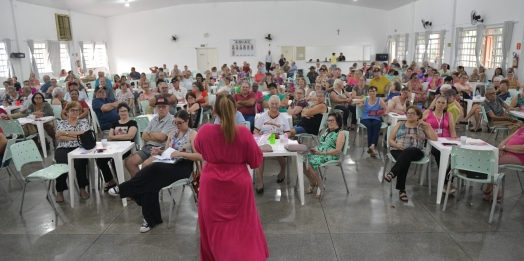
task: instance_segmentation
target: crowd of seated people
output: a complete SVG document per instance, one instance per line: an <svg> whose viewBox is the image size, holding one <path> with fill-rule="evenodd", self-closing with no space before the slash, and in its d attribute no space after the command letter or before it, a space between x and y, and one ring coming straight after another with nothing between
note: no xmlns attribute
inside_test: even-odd
<svg viewBox="0 0 524 261"><path fill-rule="evenodd" d="M509 136L499 144L500 164L524 164L524 152L517 146L524 145L517 135L524 131L522 122L507 113L512 110L520 110L524 102L521 93L512 96L511 90L521 86L512 70L507 70L505 79L502 69L497 68L490 87L485 88L485 101L481 104L475 104L467 114L460 101L475 96L477 83L486 83L488 77L484 67L474 68L470 75L462 65L453 70L445 63L438 70L425 63L420 67L415 64L408 66L407 62L389 64L372 62L370 67L365 63L361 69L353 64L345 78L340 68L327 67L323 65L311 66L307 75L300 73L294 61L286 61L282 64L272 64L269 71L259 62L254 74L248 62L239 67L234 64L211 69L203 74L190 72L186 65L182 71L175 65L173 71L164 66L151 68L155 80L131 68L131 73L107 78L105 72L98 72L96 79L92 70L82 78L70 72L64 74L64 86L59 85L57 79L45 75L41 83L33 74L21 85L14 77L5 82L6 94L2 99L7 104L20 103L20 110L1 120L33 115L37 118L54 115L51 104L63 107L60 124L46 123L44 128L48 135L57 139L56 163L67 163L67 153L79 147L76 136L89 129L90 106L84 79L95 81L94 96L90 104L98 119L101 129L109 132L107 139L111 141L133 141L138 134L146 144L136 153L123 155L125 166L133 178L118 186L109 167L115 163L109 158L98 158L97 162L106 183L104 190L123 198L128 197L141 205L145 220L140 232L145 232L162 222L158 201L158 189L190 174L193 161L202 159L192 144L202 117L201 111L216 114L211 99L211 88L216 81L222 82L215 95L217 101L229 98L236 106L236 125L249 123L253 134L276 133L278 138L287 135L291 138L304 133L320 136L318 145L310 151L304 164L304 171L310 186L305 192L315 194L318 199L322 196L323 186L317 168L325 162L338 159L345 142L344 130L354 130L358 119L367 129L367 151L371 157L377 157L379 137L388 112L406 115L407 121L400 121L395 125L387 141L397 162L385 177L386 182L396 178L400 201L408 201L406 190L406 176L410 163L424 156L425 140L434 140L440 137L456 138L456 123L466 123L473 117L477 123L469 132L481 132L480 120L483 107L489 120L489 126L505 126L509 128ZM137 123L129 115L136 101L148 101L155 114L146 129L139 133ZM180 148L188 148L185 154L176 154L186 159L169 166L153 162L152 155L161 154L167 147ZM74 160L81 198L86 199L90 197L85 188L88 183L85 172L87 161ZM63 191L67 189L66 175L62 175L56 183L56 202L64 202ZM257 184L254 191L261 194L264 190L264 164L256 170ZM281 183L285 180L286 162L285 157L276 157L280 167L276 182ZM179 175L165 178L158 173L180 169ZM490 197L493 189L489 185L485 191L487 201ZM431 152L439 163L440 152L433 148ZM294 88L280 88L289 81L294 82ZM356 118L357 109L362 110L361 120ZM221 120L215 116L215 124L221 124ZM450 183L446 178L444 191ZM456 190L451 183L451 193ZM333 109L343 111L336 114ZM420 107L429 108L423 112ZM321 126L323 117L326 122Z"/></svg>

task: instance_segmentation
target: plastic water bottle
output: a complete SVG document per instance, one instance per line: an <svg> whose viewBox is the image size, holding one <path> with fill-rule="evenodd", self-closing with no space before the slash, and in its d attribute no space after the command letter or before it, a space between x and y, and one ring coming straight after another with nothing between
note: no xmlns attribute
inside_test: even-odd
<svg viewBox="0 0 524 261"><path fill-rule="evenodd" d="M284 144L288 144L288 134L286 133L284 133L282 139L281 138L282 144L286 145Z"/></svg>

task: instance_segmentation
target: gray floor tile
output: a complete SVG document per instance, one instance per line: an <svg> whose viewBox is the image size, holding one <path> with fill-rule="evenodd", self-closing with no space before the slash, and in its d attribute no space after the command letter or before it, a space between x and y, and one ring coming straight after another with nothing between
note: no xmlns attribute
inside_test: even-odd
<svg viewBox="0 0 524 261"><path fill-rule="evenodd" d="M524 234L520 232L483 232L481 233L451 233L450 235L467 254L474 260L524 260L524 249L520 243L524 241Z"/></svg>
<svg viewBox="0 0 524 261"><path fill-rule="evenodd" d="M332 234L332 237L338 260L462 260L471 260L447 233L424 233L386 234L376 233L370 234Z"/></svg>
<svg viewBox="0 0 524 261"><path fill-rule="evenodd" d="M266 239L268 243L270 257L268 260L296 261L307 260L326 260L324 261L337 260L331 239L329 234L308 234L288 235L266 234Z"/></svg>

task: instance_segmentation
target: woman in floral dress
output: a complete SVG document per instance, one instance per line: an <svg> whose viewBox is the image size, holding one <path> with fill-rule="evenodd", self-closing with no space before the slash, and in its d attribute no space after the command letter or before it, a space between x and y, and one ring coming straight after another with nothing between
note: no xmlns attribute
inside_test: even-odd
<svg viewBox="0 0 524 261"><path fill-rule="evenodd" d="M324 190L324 188L320 177L318 171L319 166L329 161L338 160L339 158L345 142L345 136L344 131L341 130L342 124L342 116L336 113L329 113L327 121L328 130L321 136L319 145L311 149L309 155L304 158L304 173L309 181L309 187L306 191L307 195L313 192L315 187L317 187L316 198L320 199ZM308 164L306 160L310 161Z"/></svg>

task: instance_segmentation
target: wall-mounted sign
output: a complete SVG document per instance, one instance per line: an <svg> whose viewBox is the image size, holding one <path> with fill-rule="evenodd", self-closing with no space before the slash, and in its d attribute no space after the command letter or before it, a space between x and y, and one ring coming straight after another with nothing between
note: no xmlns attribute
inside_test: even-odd
<svg viewBox="0 0 524 261"><path fill-rule="evenodd" d="M252 56L256 56L256 40L254 39L233 39L231 40L230 41L230 48L231 56L233 57Z"/></svg>
<svg viewBox="0 0 524 261"><path fill-rule="evenodd" d="M521 48L521 43L517 43L517 50L520 50Z"/></svg>

